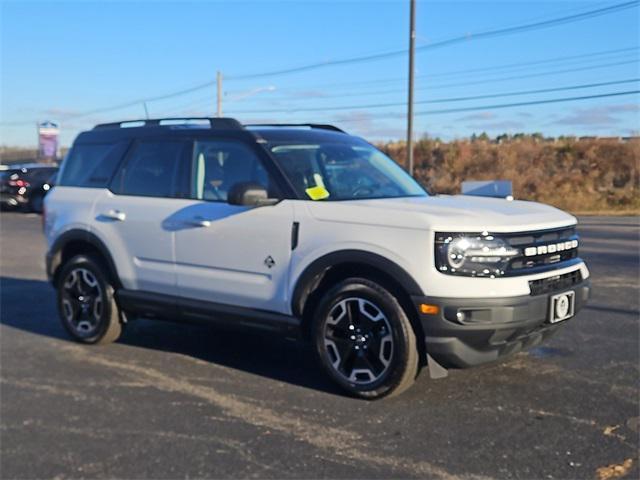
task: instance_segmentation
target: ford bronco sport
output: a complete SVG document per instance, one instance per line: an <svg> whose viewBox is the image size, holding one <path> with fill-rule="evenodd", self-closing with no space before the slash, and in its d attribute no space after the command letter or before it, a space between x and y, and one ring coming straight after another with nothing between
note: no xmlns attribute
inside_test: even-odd
<svg viewBox="0 0 640 480"><path fill-rule="evenodd" d="M46 198L44 226L48 243L47 272L57 291L58 308L63 325L74 339L88 344L116 341L126 323L136 317L218 323L274 331L287 337L307 339L328 375L350 393L367 399L401 393L413 383L420 366L426 366L432 377L444 376L450 367L467 367L495 360L542 342L579 311L589 296L589 271L579 256L575 218L555 208L531 202L460 196L430 196L404 170L370 144L329 125L243 125L232 119L164 119L99 125L79 135L61 168L57 185Z"/></svg>

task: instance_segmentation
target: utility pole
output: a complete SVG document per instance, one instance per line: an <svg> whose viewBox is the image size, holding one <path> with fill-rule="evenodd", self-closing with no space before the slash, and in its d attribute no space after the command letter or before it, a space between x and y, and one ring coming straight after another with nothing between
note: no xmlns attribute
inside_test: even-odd
<svg viewBox="0 0 640 480"><path fill-rule="evenodd" d="M219 70L217 73L216 86L217 84L217 117L222 117L223 113L222 112L222 86L223 78L222 74Z"/></svg>
<svg viewBox="0 0 640 480"><path fill-rule="evenodd" d="M408 95L407 137L407 148L408 170L409 174L413 176L414 170L413 139L413 110L414 78L414 67L415 39L416 35L415 30L415 10L416 0L410 0L410 28L409 51L409 72Z"/></svg>

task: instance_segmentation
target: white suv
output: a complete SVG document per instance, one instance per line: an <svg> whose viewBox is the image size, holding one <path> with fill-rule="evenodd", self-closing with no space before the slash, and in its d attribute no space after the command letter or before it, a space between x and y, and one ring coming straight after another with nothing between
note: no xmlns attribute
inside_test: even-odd
<svg viewBox="0 0 640 480"><path fill-rule="evenodd" d="M426 365L434 378L446 374L446 369L484 363L538 344L578 311L589 297L589 271L578 255L575 218L555 208L530 202L459 196L431 196L398 165L368 143L329 125L242 125L233 119L161 120L104 124L79 135L60 170L58 184L46 198L45 233L48 241L47 272L58 293L58 307L63 324L73 338L89 344L116 341L125 323L136 317L217 322L272 331L309 341L327 373L348 392L368 399L401 392L412 384L420 366Z"/></svg>

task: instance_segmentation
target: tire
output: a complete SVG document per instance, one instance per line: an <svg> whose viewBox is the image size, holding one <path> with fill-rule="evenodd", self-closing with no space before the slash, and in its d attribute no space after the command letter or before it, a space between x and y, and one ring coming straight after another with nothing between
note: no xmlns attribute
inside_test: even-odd
<svg viewBox="0 0 640 480"><path fill-rule="evenodd" d="M60 319L65 329L73 339L81 343L92 344L106 344L116 341L122 332L123 326L120 317L120 312L114 297L114 289L99 260L89 255L77 255L64 264L61 268L57 285L57 302Z"/></svg>
<svg viewBox="0 0 640 480"><path fill-rule="evenodd" d="M415 333L407 316L397 300L387 289L373 281L362 278L350 278L340 282L324 294L313 316L312 335L315 353L322 367L335 382L352 395L367 399L376 399L400 394L413 384L418 372L419 358Z"/></svg>

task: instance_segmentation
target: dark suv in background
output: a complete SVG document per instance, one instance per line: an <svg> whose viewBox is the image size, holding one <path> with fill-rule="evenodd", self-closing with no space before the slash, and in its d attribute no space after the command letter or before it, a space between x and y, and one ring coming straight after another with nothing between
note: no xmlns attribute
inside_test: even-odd
<svg viewBox="0 0 640 480"><path fill-rule="evenodd" d="M25 211L41 213L43 208L43 200L45 196L55 183L55 177L58 170L57 166L49 164L22 164L5 166L6 170L0 170L0 205L3 207L16 208L20 208Z"/></svg>

